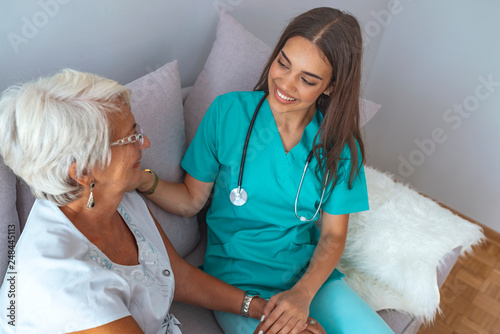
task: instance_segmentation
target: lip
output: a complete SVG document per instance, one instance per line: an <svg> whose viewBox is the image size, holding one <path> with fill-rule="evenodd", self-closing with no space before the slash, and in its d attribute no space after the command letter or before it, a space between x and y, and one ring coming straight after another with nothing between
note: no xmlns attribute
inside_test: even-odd
<svg viewBox="0 0 500 334"><path fill-rule="evenodd" d="M139 168L141 164L141 160L139 160L143 158L142 157L134 163L133 168Z"/></svg>
<svg viewBox="0 0 500 334"><path fill-rule="evenodd" d="M297 102L297 99L283 92L282 90L278 89L278 87L275 83L274 85L274 95L277 101L278 100L280 103L285 104L291 104ZM288 98L291 98L295 100L293 100L291 101L283 98L278 94L280 94Z"/></svg>

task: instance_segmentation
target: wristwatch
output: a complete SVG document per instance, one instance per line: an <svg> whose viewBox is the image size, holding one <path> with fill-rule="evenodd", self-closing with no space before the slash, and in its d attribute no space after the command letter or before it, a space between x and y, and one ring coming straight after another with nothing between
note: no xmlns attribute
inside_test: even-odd
<svg viewBox="0 0 500 334"><path fill-rule="evenodd" d="M245 296L242 303L241 310L241 315L244 317L249 318L249 310L250 304L253 298L259 298L260 296L260 294L258 292L251 290L245 292Z"/></svg>

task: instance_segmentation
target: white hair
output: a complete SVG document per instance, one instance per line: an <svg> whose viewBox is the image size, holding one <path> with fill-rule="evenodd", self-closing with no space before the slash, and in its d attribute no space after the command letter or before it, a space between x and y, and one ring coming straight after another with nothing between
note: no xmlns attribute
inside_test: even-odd
<svg viewBox="0 0 500 334"><path fill-rule="evenodd" d="M103 168L109 164L111 157L110 143L113 130L111 115L121 115L125 104L130 106L130 90L114 81L92 74L66 69L53 76L32 81L20 86L13 86L4 91L0 98L0 153L9 167L29 185L35 197L50 200L61 207L79 198L83 187L69 176L69 171L72 164L76 164L76 176L91 174L94 167Z"/></svg>

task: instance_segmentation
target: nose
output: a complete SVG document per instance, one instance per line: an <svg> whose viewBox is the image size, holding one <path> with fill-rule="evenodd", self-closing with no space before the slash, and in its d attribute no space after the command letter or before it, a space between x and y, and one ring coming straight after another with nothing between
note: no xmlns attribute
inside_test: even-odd
<svg viewBox="0 0 500 334"><path fill-rule="evenodd" d="M281 89L285 90L284 91L289 93L294 91L294 85L295 85L293 76L291 74L287 74L282 76L280 84Z"/></svg>
<svg viewBox="0 0 500 334"><path fill-rule="evenodd" d="M148 137L147 137L144 133L143 138L144 141L142 145L140 145L140 149L142 150L147 148L150 147L151 143Z"/></svg>

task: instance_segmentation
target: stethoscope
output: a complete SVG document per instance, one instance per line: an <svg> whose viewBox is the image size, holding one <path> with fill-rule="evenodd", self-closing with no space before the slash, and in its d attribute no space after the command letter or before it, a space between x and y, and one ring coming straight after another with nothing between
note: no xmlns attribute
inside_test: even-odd
<svg viewBox="0 0 500 334"><path fill-rule="evenodd" d="M244 144L237 187L231 191L229 197L232 204L236 206L242 206L248 201L248 195L245 189L242 188L242 180L244 169L244 165L246 157L246 154L250 137L256 118L261 106L268 94L267 90L259 102L255 110L249 126ZM302 185L308 166L312 159L313 155L313 151L311 150L307 158L297 192L295 200L295 216L300 220L304 222L313 221L319 213L324 196L325 190L328 183L329 175L328 171L323 188L320 201L317 209L314 215L311 219L308 219L304 216L298 216L297 211L297 204Z"/></svg>

